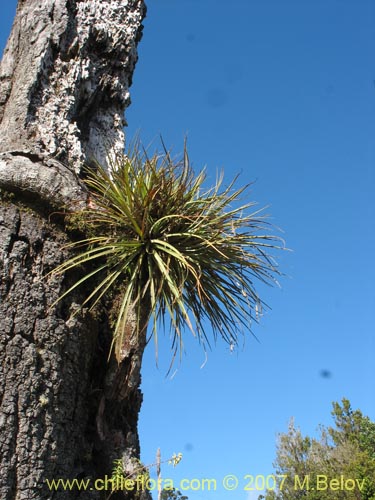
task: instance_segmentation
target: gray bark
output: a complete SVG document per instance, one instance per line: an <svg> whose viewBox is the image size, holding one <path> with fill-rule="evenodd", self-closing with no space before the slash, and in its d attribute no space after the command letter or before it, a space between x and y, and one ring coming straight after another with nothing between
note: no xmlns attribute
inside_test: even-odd
<svg viewBox="0 0 375 500"><path fill-rule="evenodd" d="M122 151L124 146L123 119L124 108L130 103L129 89L137 56L136 46L141 34L141 22L144 15L144 5L142 0L21 0L18 5L16 16L0 68L0 151L31 149L41 151L68 164L79 174L83 162L95 158L103 164L107 158L107 150Z"/></svg>
<svg viewBox="0 0 375 500"><path fill-rule="evenodd" d="M141 363L145 340L143 336L126 350L121 365L106 362L112 335L105 303L94 313L86 312L70 317L86 296L79 290L51 308L52 303L71 285L76 273L58 277L47 274L68 255L61 247L75 235L66 234L61 212L86 206L87 193L80 179L82 166L95 158L104 164L124 146L123 113L129 102L129 88L137 56L137 44L140 39L145 8L143 0L19 0L13 28L0 65L0 387L0 498L7 500L32 500L70 498L105 498L104 494L94 490L50 491L45 479L100 478L110 473L113 459L122 457L126 464L139 456L137 425L142 396L139 389ZM126 491L120 498L149 497Z"/></svg>
<svg viewBox="0 0 375 500"><path fill-rule="evenodd" d="M61 246L67 240L61 232L30 211L4 204L0 209L1 252L3 256L1 274L0 303L1 331L0 340L1 374L0 381L1 405L0 416L1 442L1 461L0 498L5 499L25 499L58 498L63 495L51 495L44 480L58 477L75 478L83 471L88 454L92 452L90 441L85 435L88 422L88 402L90 398L90 373L98 332L97 325L92 318L79 318L68 321L69 308L74 306L74 301L62 304L55 310L47 310L62 289L63 279L43 279L43 275L54 267L62 258Z"/></svg>
<svg viewBox="0 0 375 500"><path fill-rule="evenodd" d="M88 198L87 191L80 181L77 175L68 167L56 160L41 154L36 154L29 150L0 153L0 185L6 190L23 195L27 194L28 198L37 202L42 202L47 205L58 208L65 208L69 210L84 208Z"/></svg>

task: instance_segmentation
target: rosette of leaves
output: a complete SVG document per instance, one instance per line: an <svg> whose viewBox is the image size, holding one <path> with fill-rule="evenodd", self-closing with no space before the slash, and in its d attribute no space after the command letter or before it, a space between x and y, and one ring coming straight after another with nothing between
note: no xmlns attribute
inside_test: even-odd
<svg viewBox="0 0 375 500"><path fill-rule="evenodd" d="M100 277L82 305L94 307L106 294L116 292L119 298L112 345L117 358L121 361L121 348L127 334L127 318L130 313L135 314L137 327L140 333L141 314L147 311L147 316L141 323L151 324L150 332L157 339L159 328L168 326L172 335L172 346L174 353L182 346L183 333L188 329L205 345L209 343L204 326L206 320L210 323L214 339L220 336L232 346L236 344L239 332L250 329L251 322L262 308L262 302L255 289L255 280L271 284L279 272L269 253L270 249L281 248L280 240L268 232L269 226L259 211L253 211L254 202L238 203L250 186L234 189L235 180L223 188L223 175L218 177L213 188L205 188L206 173L203 169L196 176L190 164L185 144L183 158L176 163L165 148L163 154L150 157L136 143L128 152L114 161L108 170L98 165L96 170L88 169L85 182L91 192L91 201L88 208L76 214L88 237L69 245L79 252L55 269L54 273L63 273L78 266L95 263L95 267L77 281L63 296L80 286L90 283L94 276Z"/></svg>

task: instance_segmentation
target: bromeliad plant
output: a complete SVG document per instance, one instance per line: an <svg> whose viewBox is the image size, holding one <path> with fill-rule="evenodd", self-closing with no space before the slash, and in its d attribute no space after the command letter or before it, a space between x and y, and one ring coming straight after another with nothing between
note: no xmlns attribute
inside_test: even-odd
<svg viewBox="0 0 375 500"><path fill-rule="evenodd" d="M127 318L134 313L139 335L141 322L147 325L152 318L152 332L157 343L158 328L168 322L172 333L174 353L182 344L183 332L188 328L205 345L208 341L204 327L206 319L211 323L214 339L219 335L232 346L236 344L239 331L250 328L251 322L262 308L262 302L254 289L254 281L258 279L266 283L274 283L278 270L268 253L270 249L281 247L280 240L266 231L267 223L259 211L251 212L254 203L239 205L238 201L249 186L234 190L234 181L223 189L223 176L219 177L211 189L204 189L205 170L195 176L189 161L185 145L183 159L179 162L174 161L166 149L162 155L148 156L136 143L128 152L114 161L108 171L98 165L96 171L89 170L85 181L91 193L90 207L77 214L88 238L71 244L79 253L60 265L54 272L59 273L90 263L96 263L95 267L76 282L64 295L96 276L100 277L82 305L93 307L107 294L115 290L119 297L112 347L119 362L122 358L121 350L127 335Z"/></svg>

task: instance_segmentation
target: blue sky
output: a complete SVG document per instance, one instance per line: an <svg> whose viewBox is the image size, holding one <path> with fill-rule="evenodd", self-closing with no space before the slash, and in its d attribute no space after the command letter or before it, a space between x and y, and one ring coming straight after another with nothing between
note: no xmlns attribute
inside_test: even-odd
<svg viewBox="0 0 375 500"><path fill-rule="evenodd" d="M294 416L303 433L314 434L319 423L330 425L331 402L347 398L375 421L374 261L375 176L374 172L375 78L375 3L368 0L231 0L150 0L131 93L133 102L127 113L129 138L139 130L143 142L157 145L159 134L177 155L187 134L190 159L197 170L207 165L208 182L214 182L217 170L223 168L228 182L239 173L238 186L254 181L250 197L262 206L270 205L273 223L281 228L289 251L277 256L282 272L281 288L260 288L263 298L271 307L253 329L259 341L248 335L242 348L232 353L225 343L219 341L202 369L204 354L193 338L185 337L186 354L172 379L164 376L170 360L168 338L161 339L158 370L152 344L145 354L143 373L144 404L139 422L143 462L152 463L159 446L165 459L175 452L183 452L183 461L175 468L165 465L162 476L180 479L216 478L217 491L186 491L190 500L225 500L234 496L219 485L224 475L235 474L240 482L234 498L249 500L257 498L256 491L244 491L250 475L272 474L277 433L286 431L290 416ZM9 0L2 8L1 44L3 48L16 3ZM330 378L320 376L323 369L330 371Z"/></svg>

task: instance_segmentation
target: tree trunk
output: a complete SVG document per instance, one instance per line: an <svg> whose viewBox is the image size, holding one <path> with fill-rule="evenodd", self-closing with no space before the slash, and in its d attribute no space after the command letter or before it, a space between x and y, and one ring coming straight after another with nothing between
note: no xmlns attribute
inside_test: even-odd
<svg viewBox="0 0 375 500"><path fill-rule="evenodd" d="M105 305L90 313L86 311L73 317L85 297L80 289L53 306L54 301L72 284L73 275L46 275L68 255L62 248L72 236L66 232L61 212L86 206L87 193L80 179L82 166L95 158L103 164L124 147L124 111L129 102L129 88L137 56L137 44L140 39L145 8L143 0L19 0L16 16L0 68L0 359L0 498L6 500L32 500L69 498L92 499L107 498L110 493L96 490L94 480L110 474L114 459L122 459L126 469L139 455L137 424L142 397L139 389L141 361L145 342L144 335L129 344L121 364L106 361L112 336ZM86 488L50 489L46 480L92 478ZM125 491L110 498L149 498L148 493Z"/></svg>

